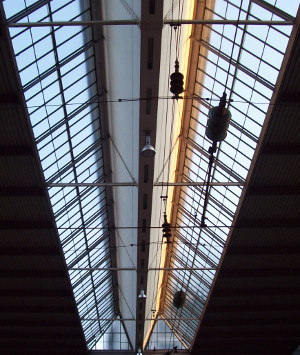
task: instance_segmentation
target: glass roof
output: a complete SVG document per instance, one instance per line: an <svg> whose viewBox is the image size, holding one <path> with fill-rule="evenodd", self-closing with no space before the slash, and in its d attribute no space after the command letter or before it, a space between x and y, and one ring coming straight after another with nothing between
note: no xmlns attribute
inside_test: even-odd
<svg viewBox="0 0 300 355"><path fill-rule="evenodd" d="M185 153L183 167L179 173L182 182L206 181L209 159L208 149L212 145L205 135L208 113L211 107L217 105L224 91L230 101L229 107L232 117L226 138L218 147L213 166L212 176L206 213L206 228L200 228L204 202L205 188L201 186L181 186L178 201L173 201L176 206L176 225L169 266L174 269L169 272L165 287L164 306L159 312L166 324L159 317L148 344L149 348L157 347L170 349L174 346L189 348L192 343L235 213L267 112L291 32L293 26L241 25L204 25L200 37L190 39L200 44L194 91L188 94L193 98L188 125L188 133L184 140ZM115 312L111 271L86 269L111 267L110 237L106 191L104 187L80 186L80 183L105 183L100 109L98 103L99 94L96 80L93 35L91 27L72 26L58 27L10 28L10 33L28 110L60 237L88 347L93 348L128 349L130 344L127 340L125 331ZM89 20L91 16L90 0L7 0L3 3L8 23L20 22ZM211 19L289 20L294 18L299 5L299 0L290 1L282 0L206 0L204 18ZM183 308L175 309L172 303L175 291L185 290L187 298ZM166 48L170 43L162 43Z"/></svg>
<svg viewBox="0 0 300 355"><path fill-rule="evenodd" d="M77 305L88 347L92 347L111 325L115 315L112 278L111 271L71 270L75 268L110 268L111 264L106 193L104 187L77 186L82 183L98 183L105 182L99 107L93 48L93 40L91 27L74 26L70 27L52 27L10 28L10 33L28 110L57 225ZM90 1L61 0L39 1L19 0L3 2L5 9L8 23L18 22L90 20ZM61 183L60 187L51 185ZM68 186L73 182L76 186Z"/></svg>
<svg viewBox="0 0 300 355"><path fill-rule="evenodd" d="M174 238L168 267L175 268L168 273L164 297L163 316L169 320L169 325L186 349L191 345L226 241L257 144L291 32L292 26L242 25L204 25L199 38L193 38L200 46L194 91L187 94L192 96L192 104L187 136L184 140L185 153L183 169L177 173L181 178L180 182L206 181L208 172L209 156L208 150L212 143L205 135L209 110L214 106L218 106L220 98L225 90L229 102L229 109L232 115L226 139L219 144L213 165L211 181L214 185L210 186L205 222L208 227L200 228L204 204L205 186L184 186L180 188L179 200L172 203L176 206L176 227L174 231ZM206 1L204 18L220 20L226 19L253 20L291 20L291 15L295 17L299 2L268 1L229 0L227 1ZM173 295L181 289L186 292L186 301L183 308L177 309L173 306ZM180 267L186 270L175 270Z"/></svg>

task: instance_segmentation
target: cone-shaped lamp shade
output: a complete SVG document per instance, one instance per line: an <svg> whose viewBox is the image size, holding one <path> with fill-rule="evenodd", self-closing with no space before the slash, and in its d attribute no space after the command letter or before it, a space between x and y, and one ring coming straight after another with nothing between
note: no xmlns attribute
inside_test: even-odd
<svg viewBox="0 0 300 355"><path fill-rule="evenodd" d="M142 299L146 299L146 295L143 289L142 288L138 297L138 298Z"/></svg>
<svg viewBox="0 0 300 355"><path fill-rule="evenodd" d="M141 152L142 156L145 157L154 157L154 156L156 153L154 148L150 143L150 136L148 135L146 135L145 139L146 143Z"/></svg>

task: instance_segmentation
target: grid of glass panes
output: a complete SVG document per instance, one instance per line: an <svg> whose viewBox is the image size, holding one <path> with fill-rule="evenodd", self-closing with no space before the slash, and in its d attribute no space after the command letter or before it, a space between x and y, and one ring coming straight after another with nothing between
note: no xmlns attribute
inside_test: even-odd
<svg viewBox="0 0 300 355"><path fill-rule="evenodd" d="M176 350L184 349L184 347L178 340L175 336L173 330L170 329L168 325L168 320L165 320L159 317L158 318L154 326L152 333L152 335L146 347L146 349L156 351L154 350L161 349L167 349L170 351L177 349Z"/></svg>
<svg viewBox="0 0 300 355"><path fill-rule="evenodd" d="M187 348L191 345L199 321L187 319L199 319L210 289L233 218L258 140L281 65L291 31L291 26L252 26L205 25L201 38L197 38L201 43L193 102L188 136L186 140L186 154L184 167L182 173L182 181L206 181L209 158L208 150L212 143L206 138L205 133L209 109L217 105L224 91L228 94L232 117L226 140L219 144L214 163L211 181L234 183L238 186L210 186L206 216L206 228L200 228L204 202L204 187L183 187L179 199L175 234L175 241L170 260L170 266L176 268L207 268L211 270L197 270L173 271L168 273L167 290L164 305L164 317L172 319L180 318L182 321L169 321L177 336ZM260 1L238 0L220 1L216 0L214 8L205 8L205 18L222 19L259 20L290 20L291 14L295 17L296 11L280 1L281 9L287 12L277 11L275 0L264 4ZM176 310L172 303L175 292L181 290L186 291L186 301L183 308Z"/></svg>
<svg viewBox="0 0 300 355"><path fill-rule="evenodd" d="M93 348L93 350L131 350L131 347L129 342L128 341L122 322L119 317L118 318L114 320L114 321L106 331L105 333Z"/></svg>
<svg viewBox="0 0 300 355"><path fill-rule="evenodd" d="M78 26L68 27L54 27L11 28L10 32L30 118L45 177L47 183L95 183L104 181L104 176L99 113L91 28ZM75 187L49 187L49 193L68 268L111 268L106 196L104 188L73 186ZM92 347L111 324L115 316L111 273L107 271L68 270L88 347ZM60 0L42 1L19 0L13 6L8 0L4 5L8 22L66 21L90 19L89 1Z"/></svg>

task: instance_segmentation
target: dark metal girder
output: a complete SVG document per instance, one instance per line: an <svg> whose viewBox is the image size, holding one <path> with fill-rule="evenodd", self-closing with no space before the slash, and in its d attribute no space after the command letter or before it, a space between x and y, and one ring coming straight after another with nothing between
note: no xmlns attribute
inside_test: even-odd
<svg viewBox="0 0 300 355"><path fill-rule="evenodd" d="M18 95L12 94L4 94L0 95L0 104L1 106L6 105L15 105L21 102L20 101Z"/></svg>
<svg viewBox="0 0 300 355"><path fill-rule="evenodd" d="M33 147L29 146L17 146L13 145L15 146L0 146L0 156L24 156L33 155L34 153Z"/></svg>
<svg viewBox="0 0 300 355"><path fill-rule="evenodd" d="M23 305L0 305L0 311L3 315L3 313L7 313L12 314L10 313L18 314L22 313L37 314L41 313L43 314L47 313L54 314L74 314L74 306L69 306L67 305L63 306L59 306L52 303L48 305L50 306L34 306L25 304Z"/></svg>
<svg viewBox="0 0 300 355"><path fill-rule="evenodd" d="M0 250L0 255L3 256L55 256L60 256L61 254L60 250L58 248L50 247L44 247L46 248L40 247L34 247L30 248L26 247L27 248L19 247L8 247L10 248L5 247L1 247Z"/></svg>
<svg viewBox="0 0 300 355"><path fill-rule="evenodd" d="M205 339L203 336L199 341L199 344L196 342L193 348L190 353L192 355L199 355L199 350L204 354L239 354L245 352L245 349L247 349L247 353L274 354L290 354L294 351L297 346L297 343L294 348L291 344L291 340L296 342L296 336L283 339L274 339L270 342L271 341L266 342L265 336L259 339L251 337L242 339L233 336L227 338L217 339L209 338Z"/></svg>
<svg viewBox="0 0 300 355"><path fill-rule="evenodd" d="M73 327L77 328L78 326L78 320L74 314L74 320L65 320L59 319L61 318L54 320L55 319L48 320L50 319L33 319L30 317L26 316L26 318L20 319L6 319L3 317L1 317L0 322L0 331L2 335L2 331L1 326L5 330L6 327L27 327L25 328L34 327L40 327L44 328L55 327L53 328L60 327L66 327L70 328Z"/></svg>
<svg viewBox="0 0 300 355"><path fill-rule="evenodd" d="M44 196L45 192L44 188L39 187L35 187L31 186L32 187L26 186L9 186L3 187L4 186L0 187L0 195L3 196Z"/></svg>
<svg viewBox="0 0 300 355"><path fill-rule="evenodd" d="M61 297L73 297L71 291L72 290L58 289L51 289L47 290L43 289L4 289L0 290L0 298L3 297L21 298L28 297L36 298L37 297L48 297L52 298Z"/></svg>
<svg viewBox="0 0 300 355"><path fill-rule="evenodd" d="M283 246L280 245L276 246L263 246L247 247L249 246L241 247L229 247L227 251L227 255L241 255L239 256L248 255L282 255L286 254L291 255L296 254L300 254L300 246L295 245L287 246ZM255 272L255 268L253 271ZM272 269L271 272L273 271Z"/></svg>
<svg viewBox="0 0 300 355"><path fill-rule="evenodd" d="M0 270L0 278L23 278L21 279L28 278L43 278L47 279L52 278L64 278L68 275L62 270L38 270L34 269L36 270Z"/></svg>
<svg viewBox="0 0 300 355"><path fill-rule="evenodd" d="M276 101L280 104L282 103L285 104L298 104L299 106L300 98L300 92L282 92L279 96L278 100Z"/></svg>
<svg viewBox="0 0 300 355"><path fill-rule="evenodd" d="M287 145L271 144L267 144L263 146L260 151L261 154L276 155L299 155L300 153L300 145Z"/></svg>
<svg viewBox="0 0 300 355"><path fill-rule="evenodd" d="M203 328L200 332L200 337L205 337L206 340L210 338L213 340L221 339L230 341L230 339L235 340L239 339L241 341L251 338L255 338L255 341L267 337L277 336L282 339L286 339L288 337L293 337L297 336L299 340L299 332L300 328L292 326L290 327L286 326L281 326L281 324L276 325L272 328L269 327L269 325L265 328L263 327L257 328L257 326L253 327L251 330L247 327L240 327L239 325L232 327L228 327L229 323L228 321L227 325L219 327L216 326L211 328L207 327ZM216 336L216 331L218 332Z"/></svg>
<svg viewBox="0 0 300 355"><path fill-rule="evenodd" d="M272 317L272 313L269 315L263 315L264 318L256 316L255 318L251 319L248 318L244 319L232 319L232 317L224 319L203 319L202 325L206 327L223 327L223 326L227 328L232 327L239 326L243 327L244 326L257 326L261 327L266 326L277 326L281 327L293 325L297 325L300 326L300 322L299 318L291 318L293 317L284 318L283 316L277 317Z"/></svg>
<svg viewBox="0 0 300 355"><path fill-rule="evenodd" d="M210 314L217 313L228 313L232 314L236 313L238 314L242 312L250 313L261 312L273 312L271 313L278 312L300 312L300 304L295 304L291 303L287 304L275 303L267 303L263 302L263 304L244 304L224 305L218 305L210 303L208 307ZM1 307L0 310L1 312Z"/></svg>
<svg viewBox="0 0 300 355"><path fill-rule="evenodd" d="M0 221L0 229L7 230L7 229L12 230L18 230L22 229L31 230L42 230L46 229L55 230L55 227L53 223L49 221L36 221L30 220L32 221Z"/></svg>
<svg viewBox="0 0 300 355"><path fill-rule="evenodd" d="M300 194L300 186L249 186L247 190L247 196L258 196L271 195L273 196L292 195L292 196Z"/></svg>
<svg viewBox="0 0 300 355"><path fill-rule="evenodd" d="M80 332L76 329L68 328L63 332L59 332L56 327L47 329L39 328L39 330L35 329L25 328L23 329L14 329L14 331L6 330L5 329L1 330L1 338L12 339L25 339L29 337L33 338L37 338L41 340L61 340L66 339L74 341L80 336Z"/></svg>
<svg viewBox="0 0 300 355"><path fill-rule="evenodd" d="M212 293L214 297L241 297L258 296L256 297L263 296L287 296L294 295L292 296L300 295L300 289L299 287L289 288L266 288L260 287L262 288L249 288L227 289L214 289Z"/></svg>
<svg viewBox="0 0 300 355"><path fill-rule="evenodd" d="M247 269L237 269L233 270L223 268L225 269L220 270L219 277L222 278L229 278L234 277L232 278L251 277L255 278L262 277L286 277L290 276L295 277L299 277L300 279L300 269L289 268L259 269L253 269L255 268Z"/></svg>
<svg viewBox="0 0 300 355"><path fill-rule="evenodd" d="M238 228L244 228L251 229L260 228L258 229L265 228L281 228L285 229L290 228L300 228L300 219L282 218L283 219L277 218L279 219L246 219L242 219L238 220L234 227L235 229Z"/></svg>

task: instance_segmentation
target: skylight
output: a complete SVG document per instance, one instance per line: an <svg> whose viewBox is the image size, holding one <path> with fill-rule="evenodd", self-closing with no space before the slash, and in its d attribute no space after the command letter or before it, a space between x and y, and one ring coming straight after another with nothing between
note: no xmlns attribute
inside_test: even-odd
<svg viewBox="0 0 300 355"><path fill-rule="evenodd" d="M235 213L267 112L290 35L293 26L243 25L204 25L200 36L191 38L200 48L196 73L189 74L196 77L193 92L187 92L186 96L192 96L191 112L186 135L180 148L185 150L183 161L183 169L176 172L181 178L180 182L185 182L187 186L181 187L178 200L173 201L173 213L176 213L176 228L174 232L174 243L170 250L168 267L173 268L168 274L165 290L162 295L164 300L162 312L164 318L169 319L169 325L186 349L191 346L203 310L233 221ZM252 20L289 20L296 15L295 1L292 5L281 1L251 1L205 1L204 18L219 20L227 19ZM219 144L214 163L205 222L208 227L200 228L204 202L204 186L189 186L189 182L206 181L209 158L208 150L212 143L205 135L208 113L211 107L217 106L224 90L230 103L229 108L232 116L226 139ZM177 310L172 303L175 292L181 289L186 292L187 299L184 307Z"/></svg>
<svg viewBox="0 0 300 355"><path fill-rule="evenodd" d="M83 183L95 183L104 182L104 166L102 148L102 136L94 60L92 31L91 27L74 26L68 27L47 27L10 28L11 37L28 110L51 202L79 313L88 346L92 347L111 325L115 315L112 280L111 272L106 270L86 270L92 268L110 268L111 264L106 195L104 187L79 186ZM3 2L8 22L67 21L85 20L90 19L90 1L61 0L43 1L20 0Z"/></svg>

